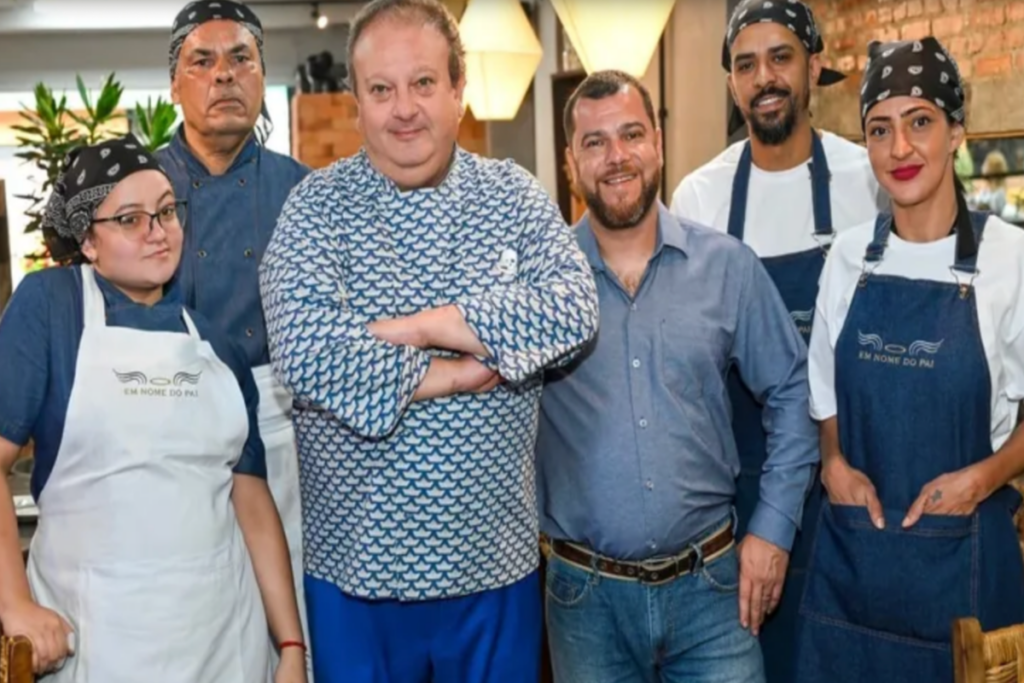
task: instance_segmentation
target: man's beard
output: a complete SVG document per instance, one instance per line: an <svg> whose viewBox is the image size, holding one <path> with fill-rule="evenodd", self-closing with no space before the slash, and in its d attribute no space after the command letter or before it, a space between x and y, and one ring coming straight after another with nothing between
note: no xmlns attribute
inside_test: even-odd
<svg viewBox="0 0 1024 683"><path fill-rule="evenodd" d="M629 204L613 207L609 206L600 196L600 180L593 191L585 187L581 187L587 207L599 223L605 228L615 230L623 230L635 227L646 215L657 199L661 181L661 169L656 169L649 181L638 169L636 172L641 180L642 186L640 195L636 201Z"/></svg>
<svg viewBox="0 0 1024 683"><path fill-rule="evenodd" d="M770 146L778 146L787 141L795 128L799 109L797 100L790 90L769 86L763 90L751 100L748 118L752 133L762 144ZM772 114L772 120L766 121L760 118L756 111L756 106L759 101L770 96L775 96L783 98L786 106ZM809 92L804 95L804 109L809 105Z"/></svg>

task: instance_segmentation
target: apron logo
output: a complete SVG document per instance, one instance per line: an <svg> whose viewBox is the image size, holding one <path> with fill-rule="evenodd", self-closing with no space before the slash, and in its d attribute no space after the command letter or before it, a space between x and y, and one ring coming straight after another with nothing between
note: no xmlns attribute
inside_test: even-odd
<svg viewBox="0 0 1024 683"><path fill-rule="evenodd" d="M130 396L139 396L173 398L197 398L199 394L198 389L187 388L186 384L197 388L203 372L189 373L182 371L178 372L171 378L155 376L150 377L139 371L120 372L113 369L114 374L121 383L125 385L124 394Z"/></svg>
<svg viewBox="0 0 1024 683"><path fill-rule="evenodd" d="M791 317L799 332L803 335L809 335L811 332L814 309L803 311L795 310L789 312Z"/></svg>
<svg viewBox="0 0 1024 683"><path fill-rule="evenodd" d="M894 365L931 369L935 367L935 360L926 356L934 356L939 352L944 340L934 342L922 340L913 341L908 347L900 344L890 343L885 343L881 336L876 334L868 334L858 331L858 343L862 347L858 353L858 360Z"/></svg>

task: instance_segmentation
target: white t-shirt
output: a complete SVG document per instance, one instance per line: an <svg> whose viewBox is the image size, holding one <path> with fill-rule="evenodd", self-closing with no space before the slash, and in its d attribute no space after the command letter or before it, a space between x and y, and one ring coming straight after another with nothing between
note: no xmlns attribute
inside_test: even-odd
<svg viewBox="0 0 1024 683"><path fill-rule="evenodd" d="M993 448L998 450L1016 426L1017 402L1024 398L1024 230L991 216L986 223L978 255L978 275L973 281L981 336L991 376L991 429ZM809 349L809 372L812 416L819 421L837 415L834 352L862 272L865 250L874 235L874 220L837 236L827 258L821 278L815 318ZM907 243L894 234L889 237L887 250L872 273L956 284L957 280L950 268L955 259L955 235L930 243Z"/></svg>
<svg viewBox="0 0 1024 683"><path fill-rule="evenodd" d="M819 246L813 235L814 221L808 158L808 163L780 172L767 172L754 165L751 171L743 241L762 258L801 252ZM830 190L833 227L836 233L873 219L887 204L874 177L865 149L830 132L822 132L821 138L832 179ZM728 230L733 180L746 140L730 146L716 158L684 178L673 195L670 211L678 217L723 231Z"/></svg>

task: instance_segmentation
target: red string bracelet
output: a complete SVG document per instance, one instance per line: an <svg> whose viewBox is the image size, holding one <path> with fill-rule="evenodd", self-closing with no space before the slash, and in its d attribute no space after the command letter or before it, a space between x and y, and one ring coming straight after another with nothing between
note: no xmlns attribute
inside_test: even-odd
<svg viewBox="0 0 1024 683"><path fill-rule="evenodd" d="M280 650L290 647L296 647L301 649L305 652L307 648L305 644L299 641L282 641L278 646Z"/></svg>

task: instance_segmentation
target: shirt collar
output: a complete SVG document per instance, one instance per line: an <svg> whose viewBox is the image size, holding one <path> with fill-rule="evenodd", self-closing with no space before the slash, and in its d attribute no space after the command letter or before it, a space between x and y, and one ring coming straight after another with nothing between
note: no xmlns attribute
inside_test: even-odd
<svg viewBox="0 0 1024 683"><path fill-rule="evenodd" d="M438 192L443 196L451 193L457 189L465 178L467 165L470 161L471 154L456 144L453 149L453 154L444 179L437 185L411 189L402 191L392 179L376 168L370 159L365 147L360 148L355 157L357 161L383 192L384 197L407 197L414 194Z"/></svg>
<svg viewBox="0 0 1024 683"><path fill-rule="evenodd" d="M207 177L211 175L209 171L201 161L190 150L185 139L185 127L182 123L178 128L170 143L170 147L175 155L184 161L190 178ZM231 173L246 164L255 160L259 153L260 146L256 138L255 134L251 134L240 152L226 172Z"/></svg>
<svg viewBox="0 0 1024 683"><path fill-rule="evenodd" d="M108 310L136 307L152 308L134 301L93 268L94 278L104 298L105 303ZM168 305L181 305L180 287L175 278L164 287L164 295L153 307Z"/></svg>
<svg viewBox="0 0 1024 683"><path fill-rule="evenodd" d="M659 256L664 247L669 247L687 256L688 236L688 229L676 219L659 200L658 205L658 232L656 244L652 260ZM577 236L580 247L590 264L596 270L606 270L605 264L601 256L597 240L590 224L588 211L576 226Z"/></svg>

